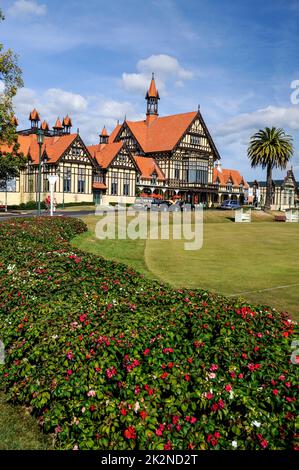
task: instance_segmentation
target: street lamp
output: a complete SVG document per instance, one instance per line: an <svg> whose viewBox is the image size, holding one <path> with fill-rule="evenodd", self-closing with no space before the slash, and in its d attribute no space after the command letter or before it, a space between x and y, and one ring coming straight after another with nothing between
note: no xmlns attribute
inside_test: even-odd
<svg viewBox="0 0 299 470"><path fill-rule="evenodd" d="M37 134L37 142L39 146L39 158L38 177L38 215L41 215L41 165L42 147L44 140L44 135L42 130L40 129L38 129Z"/></svg>

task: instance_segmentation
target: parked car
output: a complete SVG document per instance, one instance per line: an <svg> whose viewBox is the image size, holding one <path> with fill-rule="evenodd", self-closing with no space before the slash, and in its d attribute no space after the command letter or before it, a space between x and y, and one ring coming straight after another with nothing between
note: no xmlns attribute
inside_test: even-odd
<svg viewBox="0 0 299 470"><path fill-rule="evenodd" d="M172 201L157 199L153 199L150 206L150 210L157 211L165 211L165 212L169 210L169 206L170 208L173 204L170 202Z"/></svg>
<svg viewBox="0 0 299 470"><path fill-rule="evenodd" d="M176 206L182 211L191 211L195 210L195 205L191 203L189 203L185 201L178 200L177 202L176 200L175 206Z"/></svg>
<svg viewBox="0 0 299 470"><path fill-rule="evenodd" d="M232 210L241 208L241 206L238 201L234 200L224 200L220 206L220 209L225 210Z"/></svg>

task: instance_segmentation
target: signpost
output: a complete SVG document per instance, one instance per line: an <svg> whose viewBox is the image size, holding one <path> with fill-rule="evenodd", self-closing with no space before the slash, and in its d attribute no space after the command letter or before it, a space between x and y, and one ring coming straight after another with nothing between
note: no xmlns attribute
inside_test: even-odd
<svg viewBox="0 0 299 470"><path fill-rule="evenodd" d="M51 218L53 216L54 200L54 186L58 179L58 176L56 175L48 175L47 178L49 182L50 188L50 214Z"/></svg>

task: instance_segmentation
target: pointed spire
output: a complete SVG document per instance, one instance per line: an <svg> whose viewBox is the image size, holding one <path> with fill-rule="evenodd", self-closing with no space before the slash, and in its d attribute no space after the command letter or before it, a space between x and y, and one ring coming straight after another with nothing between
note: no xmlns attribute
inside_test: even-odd
<svg viewBox="0 0 299 470"><path fill-rule="evenodd" d="M55 129L59 130L63 128L63 127L59 118L60 117L58 117L54 126L53 125L53 129Z"/></svg>
<svg viewBox="0 0 299 470"><path fill-rule="evenodd" d="M49 127L48 123L44 120L41 125L41 129L44 131L49 131Z"/></svg>
<svg viewBox="0 0 299 470"><path fill-rule="evenodd" d="M148 126L158 115L158 100L160 99L158 91L156 87L155 79L154 77L154 73L152 73L152 77L149 88L146 94L145 98L147 101L147 113L146 111L147 119L146 119Z"/></svg>
<svg viewBox="0 0 299 470"><path fill-rule="evenodd" d="M31 122L31 127L33 128L37 128L38 126L38 122L40 121L40 117L38 112L35 107L30 113L29 115L29 119Z"/></svg>
<svg viewBox="0 0 299 470"><path fill-rule="evenodd" d="M109 136L107 132L106 127L104 126L100 134L100 144L107 144L108 142Z"/></svg>
<svg viewBox="0 0 299 470"><path fill-rule="evenodd" d="M68 113L63 119L62 125L64 126L62 127L72 127L72 121L70 117L69 118Z"/></svg>
<svg viewBox="0 0 299 470"><path fill-rule="evenodd" d="M151 98L153 98L160 99L159 94L157 90L154 75L154 73L152 73L152 78L150 83L150 87L149 88L146 95L146 99Z"/></svg>

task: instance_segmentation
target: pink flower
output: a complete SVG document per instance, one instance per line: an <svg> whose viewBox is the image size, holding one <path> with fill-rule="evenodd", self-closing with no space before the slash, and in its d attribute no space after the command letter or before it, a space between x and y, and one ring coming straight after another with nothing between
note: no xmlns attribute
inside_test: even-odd
<svg viewBox="0 0 299 470"><path fill-rule="evenodd" d="M106 377L109 379L116 375L117 373L117 371L115 367L114 366L112 367L107 369L106 372Z"/></svg>
<svg viewBox="0 0 299 470"><path fill-rule="evenodd" d="M214 371L218 370L218 365L214 364L212 364L211 368L210 366L210 371Z"/></svg>
<svg viewBox="0 0 299 470"><path fill-rule="evenodd" d="M74 373L73 372L70 368L68 371L67 369L67 375L70 376Z"/></svg>
<svg viewBox="0 0 299 470"><path fill-rule="evenodd" d="M95 397L96 395L96 391L92 390L90 390L87 394L88 397Z"/></svg>
<svg viewBox="0 0 299 470"><path fill-rule="evenodd" d="M212 372L208 374L208 376L210 379L214 379L216 376L217 375L213 372Z"/></svg>
<svg viewBox="0 0 299 470"><path fill-rule="evenodd" d="M176 425L176 429L179 433L181 429L181 426L180 425Z"/></svg>
<svg viewBox="0 0 299 470"><path fill-rule="evenodd" d="M289 388L291 387L291 383L289 382L285 382L285 386Z"/></svg>

